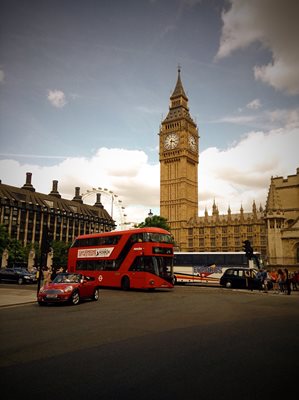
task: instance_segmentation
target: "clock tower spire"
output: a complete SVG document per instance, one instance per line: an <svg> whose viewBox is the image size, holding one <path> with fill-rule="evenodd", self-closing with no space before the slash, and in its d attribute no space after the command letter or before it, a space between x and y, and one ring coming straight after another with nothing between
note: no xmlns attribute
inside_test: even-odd
<svg viewBox="0 0 299 400"><path fill-rule="evenodd" d="M188 105L188 98L183 87L181 79L181 70L178 66L178 74L175 88L170 98L170 104L168 114L161 124L159 135L160 185L160 215L168 220L171 231L180 250L183 251L188 249L187 240L187 223L193 218L198 216L198 168L199 146L199 137L197 127L190 115Z"/></svg>

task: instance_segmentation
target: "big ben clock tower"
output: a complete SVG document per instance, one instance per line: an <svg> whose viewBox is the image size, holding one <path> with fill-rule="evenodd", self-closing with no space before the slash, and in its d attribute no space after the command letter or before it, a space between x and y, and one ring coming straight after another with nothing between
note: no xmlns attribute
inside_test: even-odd
<svg viewBox="0 0 299 400"><path fill-rule="evenodd" d="M188 99L186 95L181 81L180 72L180 68L178 68L178 74L176 86L170 98L170 105L168 114L161 124L159 135L160 187L160 215L168 220L171 232L174 236L177 245L182 252L188 250L187 235L187 224L190 219L198 216L198 168L199 146L199 136L196 124L189 114Z"/></svg>

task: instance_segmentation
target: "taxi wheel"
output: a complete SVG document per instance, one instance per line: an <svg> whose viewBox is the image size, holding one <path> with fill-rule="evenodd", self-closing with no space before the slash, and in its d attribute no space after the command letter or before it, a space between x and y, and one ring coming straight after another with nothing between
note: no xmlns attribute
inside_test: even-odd
<svg viewBox="0 0 299 400"><path fill-rule="evenodd" d="M25 282L24 281L22 277L21 277L19 278L18 279L18 284L21 285Z"/></svg>
<svg viewBox="0 0 299 400"><path fill-rule="evenodd" d="M99 289L95 289L92 297L92 300L95 301L99 300Z"/></svg>
<svg viewBox="0 0 299 400"><path fill-rule="evenodd" d="M71 304L75 305L79 304L80 300L80 296L78 291L74 291L72 294L70 299L71 303Z"/></svg>
<svg viewBox="0 0 299 400"><path fill-rule="evenodd" d="M227 288L231 288L232 286L232 284L229 280L227 283L226 281L225 287Z"/></svg>

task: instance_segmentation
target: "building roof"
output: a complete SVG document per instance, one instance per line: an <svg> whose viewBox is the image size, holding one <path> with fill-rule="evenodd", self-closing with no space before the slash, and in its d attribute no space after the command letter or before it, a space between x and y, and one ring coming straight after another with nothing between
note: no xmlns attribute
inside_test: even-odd
<svg viewBox="0 0 299 400"><path fill-rule="evenodd" d="M28 178L26 184L21 188L4 184L0 181L0 198L2 201L6 199L10 201L16 202L21 205L25 203L34 206L50 209L59 210L63 212L75 214L80 214L84 216L99 218L107 221L107 223L115 223L98 199L95 205L84 204L80 195L78 196L78 188L76 188L76 194L73 200L63 199L60 195L57 190L52 191L49 195L37 192L35 190L31 184L31 180ZM57 189L57 181L53 181L54 189Z"/></svg>
<svg viewBox="0 0 299 400"><path fill-rule="evenodd" d="M188 99L186 95L181 81L180 72L180 66L178 69L178 73L177 82L174 90L170 98L172 100L178 97L184 97L187 102L188 100Z"/></svg>

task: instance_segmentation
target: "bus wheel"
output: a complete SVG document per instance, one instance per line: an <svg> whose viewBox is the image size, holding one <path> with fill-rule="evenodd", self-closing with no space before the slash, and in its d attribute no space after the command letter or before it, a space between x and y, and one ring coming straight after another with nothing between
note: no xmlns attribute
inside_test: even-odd
<svg viewBox="0 0 299 400"><path fill-rule="evenodd" d="M93 294L92 299L93 301L97 301L99 298L99 289L95 289Z"/></svg>
<svg viewBox="0 0 299 400"><path fill-rule="evenodd" d="M177 279L175 275L174 275L172 280L172 284L175 285L177 284Z"/></svg>
<svg viewBox="0 0 299 400"><path fill-rule="evenodd" d="M71 304L75 305L79 304L80 300L79 292L78 291L74 291L72 294L70 299L71 303Z"/></svg>
<svg viewBox="0 0 299 400"><path fill-rule="evenodd" d="M130 281L128 277L126 276L122 278L121 285L122 290L129 290L130 288Z"/></svg>

